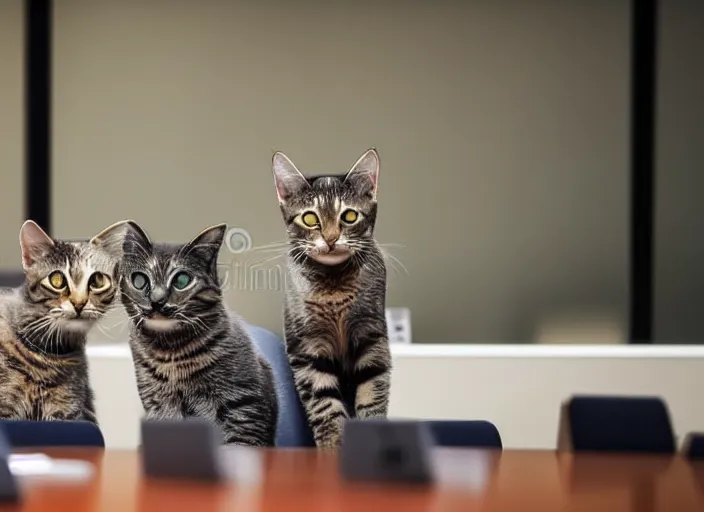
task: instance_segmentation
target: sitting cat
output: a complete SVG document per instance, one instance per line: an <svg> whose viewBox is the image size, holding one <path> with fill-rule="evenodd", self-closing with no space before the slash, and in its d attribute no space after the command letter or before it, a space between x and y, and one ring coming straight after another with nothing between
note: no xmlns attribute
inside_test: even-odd
<svg viewBox="0 0 704 512"><path fill-rule="evenodd" d="M168 419L196 417L211 420L223 433L223 443L256 446L274 446L278 407L272 370L268 362L259 355L241 321L224 306L217 270L217 261L226 226L219 225L206 229L186 245L153 244L143 230L136 226L125 239L121 284L121 298L131 322L130 346L133 356L139 394L148 419Z"/></svg>
<svg viewBox="0 0 704 512"><path fill-rule="evenodd" d="M124 234L128 226L126 221L112 225L86 242L68 242L51 238L33 221L27 220L20 229L20 241L25 281L19 288L0 291L0 418L34 420L83 420L97 423L94 406L94 395L90 385L85 347L87 331L103 316L113 303L117 288L117 271Z"/></svg>
<svg viewBox="0 0 704 512"><path fill-rule="evenodd" d="M334 448L339 446L345 418L386 418L389 398L391 360L385 314L386 270L383 256L373 237L377 211L377 187L379 160L376 150L371 149L364 153L346 174L304 177L287 157L278 151L273 158L273 169L277 194L289 238L288 267L291 282L286 293L284 311L284 330L287 353L297 389L319 448Z"/></svg>

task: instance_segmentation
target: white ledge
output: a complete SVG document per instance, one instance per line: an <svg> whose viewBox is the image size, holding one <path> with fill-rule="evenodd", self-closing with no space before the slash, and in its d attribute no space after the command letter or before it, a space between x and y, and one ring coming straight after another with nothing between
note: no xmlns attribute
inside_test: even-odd
<svg viewBox="0 0 704 512"><path fill-rule="evenodd" d="M128 343L101 343L99 344L89 344L86 350L89 358L131 358L132 356Z"/></svg>
<svg viewBox="0 0 704 512"><path fill-rule="evenodd" d="M548 345L526 344L392 344L392 355L402 357L443 357L506 358L704 358L704 346L694 345L634 345L630 344L616 345Z"/></svg>
<svg viewBox="0 0 704 512"><path fill-rule="evenodd" d="M660 358L669 359L704 358L704 345L563 345L507 344L391 344L391 350L393 357L424 358L591 358ZM90 344L87 349L88 356L94 358L132 358L128 344L105 343L107 344Z"/></svg>

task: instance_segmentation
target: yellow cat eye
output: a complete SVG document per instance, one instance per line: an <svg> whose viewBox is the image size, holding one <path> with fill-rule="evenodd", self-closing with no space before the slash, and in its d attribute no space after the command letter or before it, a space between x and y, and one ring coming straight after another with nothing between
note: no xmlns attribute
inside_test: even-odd
<svg viewBox="0 0 704 512"><path fill-rule="evenodd" d="M358 217L358 213L353 210L349 209L342 213L342 220L346 223L351 224L357 221Z"/></svg>
<svg viewBox="0 0 704 512"><path fill-rule="evenodd" d="M312 212L307 212L302 215L301 219L304 225L305 225L312 228L318 226L319 224L319 220L316 214Z"/></svg>
<svg viewBox="0 0 704 512"><path fill-rule="evenodd" d="M58 271L53 271L49 276L49 284L54 288L58 290L65 288L66 284L66 279L62 272Z"/></svg>

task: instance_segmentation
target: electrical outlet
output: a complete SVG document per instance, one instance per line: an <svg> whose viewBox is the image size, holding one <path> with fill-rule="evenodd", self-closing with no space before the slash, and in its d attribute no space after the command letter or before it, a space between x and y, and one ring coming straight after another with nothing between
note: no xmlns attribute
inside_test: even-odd
<svg viewBox="0 0 704 512"><path fill-rule="evenodd" d="M389 340L392 343L412 343L411 324L411 313L409 308L386 308L386 317Z"/></svg>

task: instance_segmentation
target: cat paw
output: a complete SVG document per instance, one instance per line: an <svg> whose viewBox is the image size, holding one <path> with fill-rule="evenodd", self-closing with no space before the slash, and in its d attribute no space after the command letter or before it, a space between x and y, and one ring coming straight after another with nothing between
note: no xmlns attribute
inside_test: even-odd
<svg viewBox="0 0 704 512"><path fill-rule="evenodd" d="M319 441L316 443L319 450L328 451L336 451L340 448L341 442L341 437L334 437L336 438L331 438Z"/></svg>

